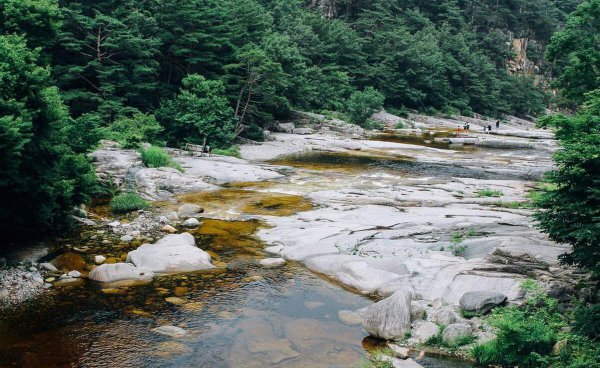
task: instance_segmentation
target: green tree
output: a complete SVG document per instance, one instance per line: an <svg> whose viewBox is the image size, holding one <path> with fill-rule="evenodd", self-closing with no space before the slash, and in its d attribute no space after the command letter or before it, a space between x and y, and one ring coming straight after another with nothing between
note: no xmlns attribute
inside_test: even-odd
<svg viewBox="0 0 600 368"><path fill-rule="evenodd" d="M543 209L536 214L540 228L555 241L573 246L572 251L560 257L564 263L579 266L600 275L600 194L600 89L588 94L588 100L579 115L571 117L556 115L544 118L541 123L559 128L556 134L563 148L554 155L558 168L548 174L547 179L553 185L553 189L545 191L537 203Z"/></svg>
<svg viewBox="0 0 600 368"><path fill-rule="evenodd" d="M383 95L371 87L367 87L364 91L355 91L350 97L347 103L347 113L351 122L364 127L372 114L378 111L383 107L384 97Z"/></svg>
<svg viewBox="0 0 600 368"><path fill-rule="evenodd" d="M14 33L26 35L26 41L29 47L41 47L47 49L54 44L59 29L61 25L61 15L57 0L4 0L0 2L0 34Z"/></svg>
<svg viewBox="0 0 600 368"><path fill-rule="evenodd" d="M186 143L203 144L206 140L213 148L227 148L231 146L236 135L235 128L236 121L234 117L234 113L225 95L225 88L223 82L208 80L201 75L193 74L183 79L181 91L174 99L165 101L157 112L157 119L165 129L167 143L176 146L182 146Z"/></svg>
<svg viewBox="0 0 600 368"><path fill-rule="evenodd" d="M59 46L54 54L54 73L74 116L97 111L107 124L121 116L127 116L140 110L145 112L159 104L156 94L157 84L159 41L156 36L157 30L157 23L153 16L134 0L120 1L101 0L93 2L64 1L62 9L64 20L63 29L59 36Z"/></svg>
<svg viewBox="0 0 600 368"><path fill-rule="evenodd" d="M0 203L0 234L5 237L17 234L26 229L37 229L42 232L68 223L69 217L65 215L73 206L86 202L88 193L93 189L95 176L87 159L81 155L74 154L70 147L64 128L69 122L68 112L61 100L57 89L52 84L49 69L38 66L39 52L29 49L24 38L16 35L0 35L0 118L0 190L3 194L3 199Z"/></svg>
<svg viewBox="0 0 600 368"><path fill-rule="evenodd" d="M585 99L585 93L600 88L600 0L587 0L577 7L576 11L569 16L566 27L553 35L547 50L547 58L557 63L555 70L557 77L553 83L554 86L560 89L562 98L561 104L572 108L582 104Z"/></svg>

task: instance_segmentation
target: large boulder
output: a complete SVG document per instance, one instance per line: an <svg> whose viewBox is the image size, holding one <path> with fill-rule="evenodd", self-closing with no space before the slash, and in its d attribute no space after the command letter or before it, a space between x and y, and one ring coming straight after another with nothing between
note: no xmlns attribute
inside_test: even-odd
<svg viewBox="0 0 600 368"><path fill-rule="evenodd" d="M152 279L154 275L153 271L137 267L129 263L117 263L113 264L103 264L93 269L89 274L89 279L94 281L106 283L127 280L148 281Z"/></svg>
<svg viewBox="0 0 600 368"><path fill-rule="evenodd" d="M389 297L378 302L372 305L362 312L363 318L363 326L367 332L373 336L388 340L400 338L404 338L405 334L410 331L410 322L411 293L401 289Z"/></svg>
<svg viewBox="0 0 600 368"><path fill-rule="evenodd" d="M455 311L454 307L450 306L444 306L432 312L432 320L440 325L448 325L452 324L456 322L460 319L460 315Z"/></svg>
<svg viewBox="0 0 600 368"><path fill-rule="evenodd" d="M422 323L412 331L411 337L416 339L420 343L425 343L433 337L435 337L439 332L439 326L432 322L427 321Z"/></svg>
<svg viewBox="0 0 600 368"><path fill-rule="evenodd" d="M279 123L277 126L277 130L282 133L291 133L294 131L295 127L296 126L292 123Z"/></svg>
<svg viewBox="0 0 600 368"><path fill-rule="evenodd" d="M182 272L188 272L214 268L212 264L210 255L206 252L196 247L194 237L188 233L174 234L165 236L154 244L143 244L135 250L128 253L127 260L137 266L159 273Z"/></svg>
<svg viewBox="0 0 600 368"><path fill-rule="evenodd" d="M442 333L442 338L444 343L451 345L458 343L462 339L472 336L472 329L469 324L461 323L456 323L450 325L446 327Z"/></svg>
<svg viewBox="0 0 600 368"><path fill-rule="evenodd" d="M461 298L459 302L460 307L465 311L470 312L484 314L493 308L506 302L507 296L498 292L480 291L466 292Z"/></svg>

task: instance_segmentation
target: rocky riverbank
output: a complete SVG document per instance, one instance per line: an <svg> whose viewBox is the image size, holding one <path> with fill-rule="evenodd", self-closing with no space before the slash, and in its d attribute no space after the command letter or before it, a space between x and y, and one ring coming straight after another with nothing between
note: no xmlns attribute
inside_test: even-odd
<svg viewBox="0 0 600 368"><path fill-rule="evenodd" d="M553 168L551 154L556 148L551 132L535 129L532 123L512 117L491 135L474 128L490 122L471 118L443 119L413 115L405 119L381 112L373 117L385 126L385 131L375 133L317 114L300 114L294 123L280 124L280 132L268 134L269 142L241 145L242 159L219 156L209 157L173 148L168 151L185 170L143 167L137 151L120 149L114 142L103 142L102 147L90 155L95 162L98 176L120 189L134 191L157 205L119 219L104 211L84 213L81 220L90 246L68 249L69 263L56 258L46 267L33 263L2 271L2 298L13 304L50 288L92 281L103 283L103 289L114 290L114 285L146 283L156 275L228 267L196 246L193 237L185 234L212 220L259 221L258 235L272 256L258 263L272 269L292 260L355 291L381 301L361 310L339 310L339 319L349 324L361 323L371 335L418 347L440 334L440 326L446 327L440 339L450 345L459 341L482 342L494 336L479 319L464 316L483 313L495 306L522 302L524 295L519 284L530 277L540 281L549 292L567 304L574 295L574 284L582 276L558 265L557 256L569 249L551 242L532 225L527 193L544 172ZM454 131L466 123L471 124L471 131ZM97 244L107 244L106 252L98 251Z"/></svg>

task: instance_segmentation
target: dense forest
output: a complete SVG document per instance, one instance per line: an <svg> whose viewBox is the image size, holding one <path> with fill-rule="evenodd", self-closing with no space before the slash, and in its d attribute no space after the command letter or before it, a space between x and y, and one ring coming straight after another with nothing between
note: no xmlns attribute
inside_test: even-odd
<svg viewBox="0 0 600 368"><path fill-rule="evenodd" d="M238 136L261 141L264 130L275 120L287 117L293 109L341 112L353 119L356 104L371 103L401 114L411 109L433 114L537 115L543 112L549 96L530 73L508 73L507 65L515 56L511 40L518 38L528 39L528 58L536 65L537 75L550 76L567 69L556 82L566 86L573 74L588 72L569 68L551 47L552 63L543 58L553 33L562 28L568 15L580 1L522 0L367 1L353 0L302 1L276 0L1 0L0 5L0 148L2 159L0 220L3 236L32 227L42 230L61 226L64 211L82 202L97 189L91 167L84 155L102 138L111 138L131 147L145 141L173 146L207 141L215 148L229 148ZM559 96L556 101L571 108L582 102L583 90L593 87L594 82Z"/></svg>

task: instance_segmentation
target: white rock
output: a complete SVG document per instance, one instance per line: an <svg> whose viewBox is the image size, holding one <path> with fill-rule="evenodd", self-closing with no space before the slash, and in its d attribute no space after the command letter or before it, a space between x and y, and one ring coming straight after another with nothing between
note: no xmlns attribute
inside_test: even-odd
<svg viewBox="0 0 600 368"><path fill-rule="evenodd" d="M105 282L103 283L127 280L148 281L152 279L154 275L152 271L137 267L128 263L116 263L114 264L103 264L93 269L89 274L89 279L99 282Z"/></svg>
<svg viewBox="0 0 600 368"><path fill-rule="evenodd" d="M173 234L165 236L154 244L144 244L135 250L128 253L127 260L135 265L152 271L161 273L178 272L188 272L206 269L214 268L215 266L211 264L211 258L209 254L195 246L195 241L193 236L187 232L180 234Z"/></svg>
<svg viewBox="0 0 600 368"><path fill-rule="evenodd" d="M179 217L177 213L178 212L172 211L167 215L167 219L170 221L179 221Z"/></svg>
<svg viewBox="0 0 600 368"><path fill-rule="evenodd" d="M171 337L181 337L187 334L187 332L181 328L175 326L169 325L165 325L152 329L153 332Z"/></svg>
<svg viewBox="0 0 600 368"><path fill-rule="evenodd" d="M48 271L53 272L57 272L58 270L53 264L46 262L45 263L41 263L40 266Z"/></svg>
<svg viewBox="0 0 600 368"><path fill-rule="evenodd" d="M200 226L200 222L198 219L194 218L190 218L183 222L183 226L187 228L195 228L199 226Z"/></svg>
<svg viewBox="0 0 600 368"><path fill-rule="evenodd" d="M450 325L446 327L442 333L442 338L445 343L449 344L453 344L464 338L472 335L472 330L470 325L463 323L456 323Z"/></svg>
<svg viewBox="0 0 600 368"><path fill-rule="evenodd" d="M387 283L401 280L403 276L390 272L372 267L365 262L349 262L340 267L335 276L339 280L343 283L357 289L363 294L373 293Z"/></svg>
<svg viewBox="0 0 600 368"><path fill-rule="evenodd" d="M445 325L447 326L454 323L460 319L460 315L456 312L455 308L451 306L445 306L432 312L432 320L440 325Z"/></svg>
<svg viewBox="0 0 600 368"><path fill-rule="evenodd" d="M425 343L431 338L435 336L439 333L439 326L432 322L425 321L413 330L410 337L417 339L416 340L421 343Z"/></svg>
<svg viewBox="0 0 600 368"><path fill-rule="evenodd" d="M94 258L94 262L99 265L105 262L106 261L106 257L102 255L96 255Z"/></svg>
<svg viewBox="0 0 600 368"><path fill-rule="evenodd" d="M363 326L367 332L373 336L388 340L400 338L404 338L405 334L410 331L410 309L411 293L402 290L395 293L391 296L376 303L367 308L363 314Z"/></svg>
<svg viewBox="0 0 600 368"><path fill-rule="evenodd" d="M411 321L414 321L423 319L426 313L426 311L425 307L427 303L426 301L421 300L419 301L411 301Z"/></svg>
<svg viewBox="0 0 600 368"><path fill-rule="evenodd" d="M265 258L267 259L263 259L258 263L263 266L269 268L274 268L282 266L286 263L285 259L281 258Z"/></svg>
<svg viewBox="0 0 600 368"><path fill-rule="evenodd" d="M73 278L77 278L81 277L81 272L80 272L76 270L69 271L67 275Z"/></svg>
<svg viewBox="0 0 600 368"><path fill-rule="evenodd" d="M111 227L117 227L121 225L119 221L114 221L107 224L107 225Z"/></svg>
<svg viewBox="0 0 600 368"><path fill-rule="evenodd" d="M133 237L130 235L125 235L120 238L120 240L123 242L129 242L133 240Z"/></svg>

